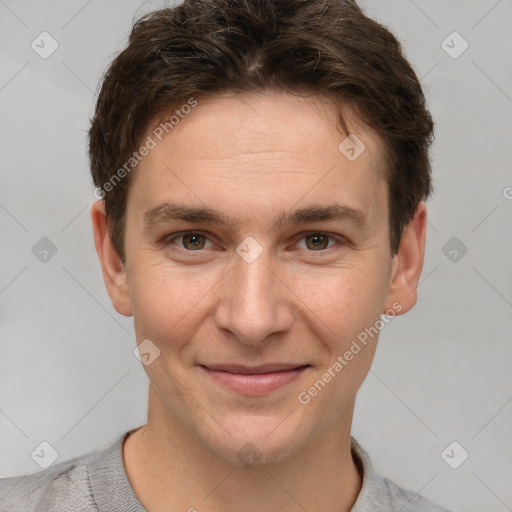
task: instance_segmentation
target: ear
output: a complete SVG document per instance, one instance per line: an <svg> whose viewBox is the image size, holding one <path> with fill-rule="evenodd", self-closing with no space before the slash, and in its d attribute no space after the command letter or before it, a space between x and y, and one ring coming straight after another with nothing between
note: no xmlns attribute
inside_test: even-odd
<svg viewBox="0 0 512 512"><path fill-rule="evenodd" d="M100 261L104 280L109 296L116 311L125 316L132 316L132 309L128 286L126 270L119 255L113 245L109 234L103 199L94 202L91 208L91 215L92 225L96 250Z"/></svg>
<svg viewBox="0 0 512 512"><path fill-rule="evenodd" d="M398 253L393 258L392 269L388 294L386 301L386 307L383 313L391 308L393 304L398 303L401 305L401 309L396 311L397 314L403 314L410 310L415 304L417 300L417 288L423 267L426 236L427 212L425 202L420 202L417 208L413 218L403 231Z"/></svg>

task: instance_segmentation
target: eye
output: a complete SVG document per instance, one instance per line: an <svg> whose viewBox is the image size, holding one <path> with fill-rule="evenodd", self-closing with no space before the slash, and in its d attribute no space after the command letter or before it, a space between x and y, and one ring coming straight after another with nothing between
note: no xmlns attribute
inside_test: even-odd
<svg viewBox="0 0 512 512"><path fill-rule="evenodd" d="M198 232L185 232L181 233L175 234L170 237L166 238L163 242L163 246L173 245L175 240L181 239L181 248L182 248L190 252L201 250L205 248L205 241L209 240L206 236Z"/></svg>
<svg viewBox="0 0 512 512"><path fill-rule="evenodd" d="M321 232L312 232L310 233L302 234L301 241L305 239L305 244L307 249L318 252L327 249L333 246L328 247L328 243L330 239L334 239L338 241L338 242L342 242L341 238Z"/></svg>
<svg viewBox="0 0 512 512"><path fill-rule="evenodd" d="M191 252L195 252L209 248L205 246L206 242L211 242L207 236L199 232L190 231L173 234L163 240L161 245L165 246L175 245L176 240L182 240L178 248ZM321 232L310 232L301 234L300 242L305 241L305 248L311 252L320 252L330 248L329 241L343 243L343 238Z"/></svg>

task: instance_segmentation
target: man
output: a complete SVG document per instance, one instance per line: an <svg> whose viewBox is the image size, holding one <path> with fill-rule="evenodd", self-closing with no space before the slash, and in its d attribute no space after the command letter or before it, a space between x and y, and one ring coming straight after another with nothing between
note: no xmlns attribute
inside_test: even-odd
<svg viewBox="0 0 512 512"><path fill-rule="evenodd" d="M112 446L59 464L36 474L1 481L2 511L164 511L440 511L446 509L373 473L370 457L350 434L356 394L370 369L380 329L389 318L409 311L415 304L424 255L427 199L431 191L428 150L434 128L418 81L392 33L362 13L353 1L189 0L174 8L155 12L136 22L127 48L114 60L105 76L89 135L91 169L98 197L91 210L94 238L108 292L117 312L133 317L140 356L150 381L147 424L123 434Z"/></svg>

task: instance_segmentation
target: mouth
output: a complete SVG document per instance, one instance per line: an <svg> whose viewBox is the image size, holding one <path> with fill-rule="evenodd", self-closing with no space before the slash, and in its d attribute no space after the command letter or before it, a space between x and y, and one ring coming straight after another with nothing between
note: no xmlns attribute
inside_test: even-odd
<svg viewBox="0 0 512 512"><path fill-rule="evenodd" d="M203 370L215 381L225 387L240 394L257 396L264 395L293 382L311 367L311 365L297 364L276 363L260 366L251 367L243 365L222 364L220 365L200 365Z"/></svg>

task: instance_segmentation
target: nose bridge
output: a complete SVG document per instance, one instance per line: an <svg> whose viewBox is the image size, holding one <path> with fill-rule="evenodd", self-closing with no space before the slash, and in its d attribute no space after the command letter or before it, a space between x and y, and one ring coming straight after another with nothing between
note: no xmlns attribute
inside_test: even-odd
<svg viewBox="0 0 512 512"><path fill-rule="evenodd" d="M232 268L225 280L222 294L217 312L217 324L219 328L227 329L235 334L240 341L253 344L265 341L269 334L289 328L293 319L287 303L286 294L286 288L274 274L271 255L269 249L264 249L260 244L256 245L255 241L246 239L237 249Z"/></svg>
<svg viewBox="0 0 512 512"><path fill-rule="evenodd" d="M248 261L241 257L236 261L232 279L239 299L246 299L237 301L246 307L257 307L258 309L265 305L270 310L274 301L278 300L274 273L270 269L271 263L268 251L264 251L253 261Z"/></svg>

